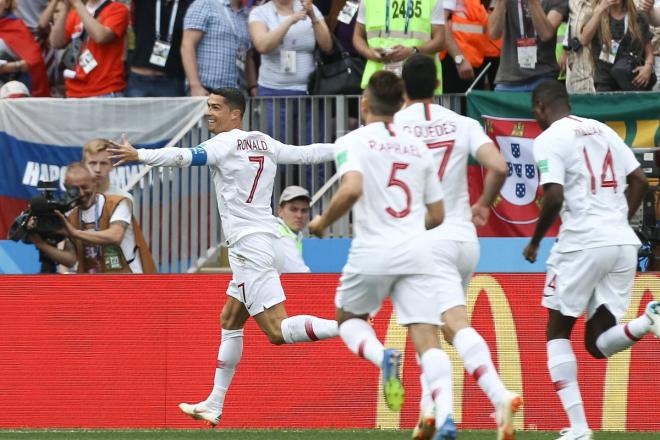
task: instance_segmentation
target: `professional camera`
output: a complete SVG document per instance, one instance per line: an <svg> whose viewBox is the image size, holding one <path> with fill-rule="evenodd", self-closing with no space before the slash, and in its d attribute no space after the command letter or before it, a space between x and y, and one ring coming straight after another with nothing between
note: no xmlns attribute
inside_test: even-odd
<svg viewBox="0 0 660 440"><path fill-rule="evenodd" d="M33 197L30 202L28 208L17 217L9 232L9 239L26 243L31 243L27 227L30 217L35 217L36 221L36 227L34 231L44 238L58 241L63 238L58 232L63 226L62 220L55 214L56 210L63 214L69 211L78 205L81 197L79 189L74 187L69 189L64 193L55 197L58 181L39 181L37 188L42 194Z"/></svg>

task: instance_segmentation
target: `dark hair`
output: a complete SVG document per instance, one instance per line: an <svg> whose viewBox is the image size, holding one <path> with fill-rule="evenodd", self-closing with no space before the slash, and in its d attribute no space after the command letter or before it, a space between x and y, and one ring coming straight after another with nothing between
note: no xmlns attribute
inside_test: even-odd
<svg viewBox="0 0 660 440"><path fill-rule="evenodd" d="M220 88L218 89L213 89L208 92L211 94L221 96L224 98L228 106L231 110L238 109L242 118L245 111L246 107L246 101L244 93L240 90L235 88Z"/></svg>
<svg viewBox="0 0 660 440"><path fill-rule="evenodd" d="M434 59L424 54L414 54L406 60L401 71L406 93L409 99L416 100L432 98L436 89L437 79L437 70Z"/></svg>
<svg viewBox="0 0 660 440"><path fill-rule="evenodd" d="M373 114L379 116L391 116L399 110L403 101L403 88L402 81L394 73L387 71L379 71L372 75L366 88L369 110Z"/></svg>
<svg viewBox="0 0 660 440"><path fill-rule="evenodd" d="M570 109L570 103L569 96L564 84L554 79L550 79L542 82L533 90L532 97L532 106L534 106L538 103L542 103L548 106L564 106Z"/></svg>

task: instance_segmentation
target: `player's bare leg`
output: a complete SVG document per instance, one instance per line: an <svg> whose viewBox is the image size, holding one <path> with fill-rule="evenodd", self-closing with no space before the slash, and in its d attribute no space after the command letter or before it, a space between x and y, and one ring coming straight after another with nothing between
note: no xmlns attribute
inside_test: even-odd
<svg viewBox="0 0 660 440"><path fill-rule="evenodd" d="M253 316L258 325L267 336L270 342L277 345L317 341L339 336L337 321L324 319L309 315L300 315L288 317L283 301Z"/></svg>
<svg viewBox="0 0 660 440"><path fill-rule="evenodd" d="M336 313L340 336L351 352L371 362L382 370L383 390L386 402L389 408L396 411L400 410L404 400L404 390L400 378L400 351L393 349L386 349L378 339L372 326L367 321L370 315L355 315L341 309L337 309Z"/></svg>
<svg viewBox="0 0 660 440"><path fill-rule="evenodd" d="M204 420L208 425L213 426L218 425L222 412L226 393L232 380L237 366L242 355L243 343L243 327L250 316L244 304L229 295L222 311L221 318L222 325L221 342L218 355L213 389L207 399L196 404L181 403L179 407L182 412L195 419Z"/></svg>
<svg viewBox="0 0 660 440"><path fill-rule="evenodd" d="M513 425L513 417L522 405L522 397L516 393L507 390L498 374L491 357L489 349L483 337L470 326L465 306L460 305L452 308L442 313L442 329L445 339L455 347L463 361L465 370L472 375L479 386L492 403L496 410L496 420L498 427L498 440L512 440L516 437Z"/></svg>
<svg viewBox="0 0 660 440"><path fill-rule="evenodd" d="M418 436L430 434L429 439L435 431L435 440L448 440L457 438L457 431L452 417L453 401L452 376L450 360L446 353L440 349L440 345L437 334L437 326L429 324L410 324L408 330L412 341L419 358L425 380L435 407L435 423L431 430L427 424L416 430Z"/></svg>

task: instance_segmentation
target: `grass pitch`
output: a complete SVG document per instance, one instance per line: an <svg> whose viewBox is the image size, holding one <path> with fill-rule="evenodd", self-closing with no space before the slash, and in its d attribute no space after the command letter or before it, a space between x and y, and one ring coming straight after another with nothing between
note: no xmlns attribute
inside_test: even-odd
<svg viewBox="0 0 660 440"><path fill-rule="evenodd" d="M198 430L0 430L0 439L33 440L105 440L109 439L144 440L183 440L190 439L255 440L259 439L280 440L358 440L366 439L402 440L411 438L411 431L404 430L398 431L368 430L248 430L200 429ZM594 436L594 440L656 440L660 438L660 433L656 432L642 433L596 432ZM557 432L527 431L518 433L517 440L555 440L558 436ZM459 431L459 440L491 440L496 438L496 431Z"/></svg>

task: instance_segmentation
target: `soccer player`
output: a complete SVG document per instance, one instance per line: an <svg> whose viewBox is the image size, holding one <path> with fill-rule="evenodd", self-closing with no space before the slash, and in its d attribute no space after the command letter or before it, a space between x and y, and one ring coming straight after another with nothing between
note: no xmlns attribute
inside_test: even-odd
<svg viewBox="0 0 660 440"><path fill-rule="evenodd" d="M425 233L431 245L437 274L443 279L435 292L440 309L443 335L457 350L467 371L475 380L495 407L499 439L514 439L512 418L523 402L520 396L507 390L494 367L488 346L480 334L470 326L465 305L468 285L479 259L479 246L475 225L482 226L487 222L490 209L506 178L507 167L503 157L477 121L460 115L432 102L436 86L436 65L430 57L419 54L409 58L404 65L402 73L406 95L405 107L394 116L394 123L398 129L421 139L432 153L437 185L442 184L446 214L444 223ZM423 391L420 420L413 433L413 439L426 440L432 437L435 425L432 400L424 371L420 377ZM467 164L470 153L487 169L483 193L474 205L470 207L467 183Z"/></svg>
<svg viewBox="0 0 660 440"><path fill-rule="evenodd" d="M625 324L617 323L628 308L636 270L637 253L640 242L628 222L638 208L647 186L647 180L631 150L608 126L597 121L571 115L568 95L562 83L552 80L541 83L532 93L532 111L543 132L534 142L534 156L540 172L540 182L544 191L540 216L532 238L524 250L524 257L531 262L536 261L539 244L559 213L563 222L547 263L547 272L542 303L548 310L547 337L548 368L555 388L570 422L570 428L562 431L560 438L566 440L587 440L593 438L586 419L577 379L577 365L570 339L572 329L577 318L586 313L585 346L594 358L606 358L626 349L650 332L660 337L660 301L651 301L642 315Z"/></svg>
<svg viewBox="0 0 660 440"><path fill-rule="evenodd" d="M260 132L247 132L240 129L246 103L242 92L236 89L226 88L212 91L208 99L208 126L214 137L193 149L169 148L136 150L124 139L110 150L119 165L126 162L140 161L153 166L208 166L212 168L222 226L229 252L229 262L234 276L227 289L228 297L221 314L222 330L213 389L207 399L196 404L180 403L180 410L195 419L203 419L213 427L219 422L226 393L242 354L244 325L251 315L272 344L278 344L315 341L338 336L337 322L306 315L288 317L284 305L285 297L276 267L281 256L273 244L279 238L279 225L272 213L271 203L274 179L278 164L291 164L316 163L331 160L334 156L334 144L316 144L308 146L292 146L283 144Z"/></svg>
<svg viewBox="0 0 660 440"><path fill-rule="evenodd" d="M326 211L311 221L309 228L311 233L322 237L324 230L354 207L354 238L335 298L340 336L350 350L381 368L385 398L390 410L400 410L404 391L399 377L400 353L394 349L384 347L367 321L369 315L377 311L386 297L390 296L400 324L407 327L430 384L436 403L439 440L456 438L456 429L450 414L452 405L451 370L449 358L440 348L437 331L440 321L434 293L439 285L435 267L431 262L431 248L424 234L426 228L436 227L443 219L442 191L433 168L431 154L423 143L392 125L393 114L400 108L403 98L403 87L399 78L391 72L381 71L372 76L359 104L366 125L338 139L336 162L341 182Z"/></svg>

